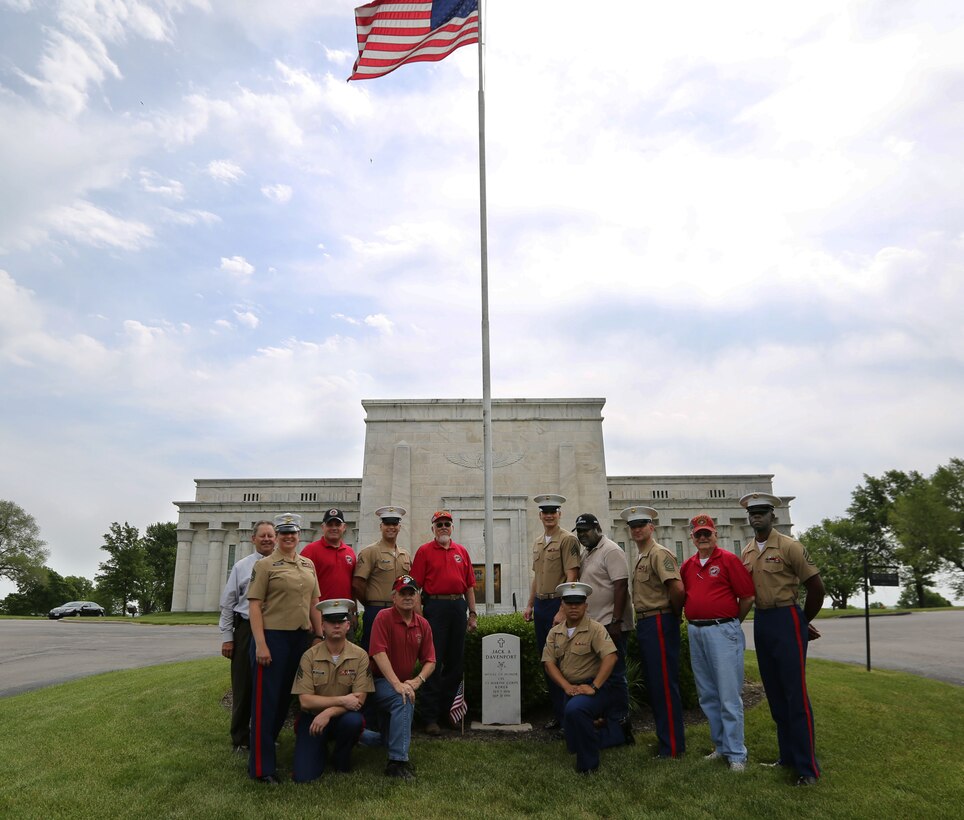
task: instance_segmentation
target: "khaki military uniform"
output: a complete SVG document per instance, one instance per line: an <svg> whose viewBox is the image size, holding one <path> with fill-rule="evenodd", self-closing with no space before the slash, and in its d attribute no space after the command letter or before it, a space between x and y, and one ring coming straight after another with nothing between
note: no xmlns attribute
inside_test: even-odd
<svg viewBox="0 0 964 820"><path fill-rule="evenodd" d="M779 758L783 765L795 768L800 778L819 778L821 771L815 752L815 730L812 707L807 689L805 665L809 639L807 621L797 602L799 584L819 574L818 569L801 543L772 529L763 549L759 549L754 539L743 548L742 562L753 578L755 593L754 642L760 674L777 731Z"/></svg>
<svg viewBox="0 0 964 820"><path fill-rule="evenodd" d="M410 573L412 562L410 554L405 550L394 546L383 540L379 541L365 548L358 554L353 577L367 579L366 597L369 603L379 602L380 607L390 605L394 581L401 575Z"/></svg>
<svg viewBox="0 0 964 820"><path fill-rule="evenodd" d="M272 554L261 559L255 563L247 593L248 600L261 600L264 626L265 630L311 630L310 614L311 608L321 595L313 562L298 555L288 556L276 549Z"/></svg>
<svg viewBox="0 0 964 820"><path fill-rule="evenodd" d="M535 591L537 596L555 597L556 587L567 580L566 572L573 569L578 570L581 565L581 546L578 541L571 533L558 531L547 544L544 535L540 535L534 542L532 550L533 559L532 568L535 574Z"/></svg>
<svg viewBox="0 0 964 820"><path fill-rule="evenodd" d="M670 598L666 586L666 582L673 579L682 581L675 555L663 545L654 542L645 552L641 552L635 565L632 582L632 603L637 615L670 610Z"/></svg>
<svg viewBox="0 0 964 820"><path fill-rule="evenodd" d="M606 628L586 615L575 628L572 637L569 637L565 620L549 630L541 661L555 663L564 677L571 683L581 682L593 679L598 672L603 658L616 652L616 647Z"/></svg>
<svg viewBox="0 0 964 820"><path fill-rule="evenodd" d="M764 549L760 551L755 540L751 540L743 549L742 562L753 578L756 596L755 605L757 609L769 609L791 606L797 602L799 585L820 572L802 543L771 529Z"/></svg>
<svg viewBox="0 0 964 820"><path fill-rule="evenodd" d="M292 689L292 695L308 694L329 697L338 697L353 693L370 693L374 691L374 686L368 654L361 648L350 642L346 643L337 661L334 661L325 642L321 642L312 647L302 656Z"/></svg>

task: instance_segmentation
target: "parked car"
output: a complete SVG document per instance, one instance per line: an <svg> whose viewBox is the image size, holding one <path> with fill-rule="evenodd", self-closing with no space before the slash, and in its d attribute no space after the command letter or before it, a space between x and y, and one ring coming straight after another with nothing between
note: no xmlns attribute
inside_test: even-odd
<svg viewBox="0 0 964 820"><path fill-rule="evenodd" d="M94 602L88 601L73 601L51 609L48 614L48 619L59 619L64 617L77 616L104 616L106 613L103 607Z"/></svg>

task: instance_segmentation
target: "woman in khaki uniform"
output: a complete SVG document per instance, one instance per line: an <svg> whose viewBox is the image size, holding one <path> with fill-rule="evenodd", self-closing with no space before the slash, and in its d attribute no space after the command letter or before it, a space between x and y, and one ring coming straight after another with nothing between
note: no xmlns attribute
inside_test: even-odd
<svg viewBox="0 0 964 820"><path fill-rule="evenodd" d="M301 517L292 513L276 516L277 547L275 551L255 564L247 594L250 607L252 674L252 711L250 737L249 776L266 783L277 784L275 743L286 718L292 685L299 662L314 637L322 634L321 616L315 607L319 600L319 587L313 563L297 554Z"/></svg>

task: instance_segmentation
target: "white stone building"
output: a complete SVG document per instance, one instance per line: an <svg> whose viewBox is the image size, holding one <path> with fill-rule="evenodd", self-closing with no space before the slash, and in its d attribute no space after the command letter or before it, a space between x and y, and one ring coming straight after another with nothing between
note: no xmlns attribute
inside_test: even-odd
<svg viewBox="0 0 964 820"><path fill-rule="evenodd" d="M178 547L172 611L209 611L217 609L220 592L233 563L253 551L250 539L253 522L287 511L303 516L302 546L318 538L323 512L333 506L343 509L349 521L346 539L357 548L379 539L375 509L387 503L407 508L398 543L413 550L430 538L430 517L436 509L448 509L453 513L455 539L468 549L480 580L479 601L486 599L481 587L485 561L483 538L482 406L480 400L439 399L435 400L367 400L363 477L338 479L198 479L195 500L175 502L178 509ZM752 533L738 499L750 491L772 492L772 475L607 476L602 429L604 398L493 400L493 446L496 612L524 608L530 583L530 545L542 529L531 497L541 492L559 492L569 499L563 510L563 526L569 527L580 512L593 512L634 561L636 551L618 512L638 502L660 511L656 538L683 559L694 551L688 536L688 521L699 512L706 512L718 522L720 545L738 552ZM786 506L779 511L779 530L789 533L791 524Z"/></svg>

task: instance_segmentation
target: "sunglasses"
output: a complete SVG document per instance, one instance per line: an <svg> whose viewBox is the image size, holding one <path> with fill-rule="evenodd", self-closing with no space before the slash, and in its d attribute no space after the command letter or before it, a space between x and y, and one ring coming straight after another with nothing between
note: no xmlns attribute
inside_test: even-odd
<svg viewBox="0 0 964 820"><path fill-rule="evenodd" d="M450 528L453 526L451 521L440 521L436 522L434 526L438 528Z"/></svg>

